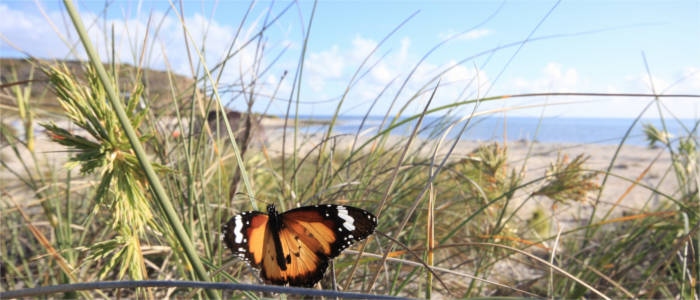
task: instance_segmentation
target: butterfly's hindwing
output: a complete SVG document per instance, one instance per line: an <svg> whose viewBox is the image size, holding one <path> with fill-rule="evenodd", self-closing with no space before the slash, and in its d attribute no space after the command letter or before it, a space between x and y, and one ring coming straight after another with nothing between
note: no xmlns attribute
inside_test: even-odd
<svg viewBox="0 0 700 300"><path fill-rule="evenodd" d="M263 213L255 211L244 212L233 217L223 226L224 237L224 241L229 249L237 256L247 262L252 266L259 267L262 262L265 244L265 237L267 234L267 226L268 216Z"/></svg>
<svg viewBox="0 0 700 300"><path fill-rule="evenodd" d="M287 269L286 273L288 283L293 286L300 286L311 287L322 278L328 265L328 256L314 249L314 244L309 242L311 238L303 236L288 227L280 230L280 238L282 242L284 252L287 265Z"/></svg>

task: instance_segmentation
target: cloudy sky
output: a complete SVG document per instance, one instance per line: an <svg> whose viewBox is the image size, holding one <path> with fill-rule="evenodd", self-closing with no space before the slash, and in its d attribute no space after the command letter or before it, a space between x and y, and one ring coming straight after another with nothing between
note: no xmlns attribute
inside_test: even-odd
<svg viewBox="0 0 700 300"><path fill-rule="evenodd" d="M343 115L383 114L390 110L395 113L405 105L408 113L419 113L439 79L441 83L431 108L481 97L526 93L566 92L700 94L700 1L492 1L320 1L311 20L314 2L257 1L245 18L251 3L242 1L190 1L176 2L174 7L167 1L78 1L77 5L103 60L111 60L111 27L115 33L114 43L119 61L138 64L143 52L143 65L160 70L168 69L190 77L193 70L202 76L203 69L198 66L203 60L211 70L233 49L234 54L223 70L219 87L223 101L238 109L244 108L246 99L239 91L256 93L255 110L282 115L287 109L288 98L297 99L295 79L306 35L308 42L301 79L298 111L307 115L328 115L333 113L346 89L350 88L340 109ZM3 0L0 4L0 57L37 57L55 59L85 57L60 1L21 1ZM511 116L601 117L635 118L652 99L616 97L532 97L502 100L480 104L477 111L504 110ZM668 98L662 101L664 112L682 118L700 117L700 100ZM190 47L188 52L179 15L183 15ZM475 107L463 105L452 113L467 114ZM655 108L644 116L656 116ZM214 69L214 77L222 70Z"/></svg>

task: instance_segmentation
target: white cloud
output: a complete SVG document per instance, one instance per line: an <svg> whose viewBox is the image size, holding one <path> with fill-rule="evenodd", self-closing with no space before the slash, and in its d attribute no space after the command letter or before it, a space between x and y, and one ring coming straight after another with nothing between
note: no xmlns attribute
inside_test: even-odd
<svg viewBox="0 0 700 300"><path fill-rule="evenodd" d="M465 34L464 34L462 38L465 39L469 40L484 37L491 34L492 32L491 30L487 29L477 29L469 31Z"/></svg>
<svg viewBox="0 0 700 300"><path fill-rule="evenodd" d="M308 65L307 66L312 72L316 72L317 74L329 79L336 79L341 76L345 66L344 61L339 52L339 46L335 45L329 50L318 53L311 53L307 60Z"/></svg>
<svg viewBox="0 0 700 300"><path fill-rule="evenodd" d="M652 93L649 77L646 73L638 73L602 81L580 75L576 69L564 67L561 63L550 62L541 69L540 75L532 78L515 78L508 86L513 89L503 93L556 92L592 92L615 93ZM539 107L531 110L522 110L513 112L520 115L539 116L543 108L548 116L575 117L596 117L625 118L636 117L653 98L607 96L605 97L550 97L528 98L521 100L509 100L508 106L547 104L546 108ZM670 94L697 94L700 89L700 68L689 66L674 72L670 75L656 75L651 77L657 93ZM700 107L695 99L672 98L661 98L664 107L680 118L690 118L697 117ZM657 118L658 114L655 106L645 112L644 117ZM558 102L577 102L576 104L550 105Z"/></svg>
<svg viewBox="0 0 700 300"><path fill-rule="evenodd" d="M386 64L388 63L380 63L371 70L371 74L373 79L377 81L378 83L382 83L386 84L390 82L393 78L395 78L397 74L396 75L395 70L393 70Z"/></svg>
<svg viewBox="0 0 700 300"><path fill-rule="evenodd" d="M625 77L626 83L624 84L632 90L651 94L654 90L657 93L659 93L668 87L670 83L666 80L658 76L651 76L651 80L647 73L641 73L633 75L629 75Z"/></svg>
<svg viewBox="0 0 700 300"><path fill-rule="evenodd" d="M438 36L441 39L446 39L453 38L457 40L467 41L477 39L490 35L494 32L489 29L475 29L462 33L456 31L451 29L445 32L439 33Z"/></svg>
<svg viewBox="0 0 700 300"><path fill-rule="evenodd" d="M40 14L26 13L24 11L13 9L4 4L0 4L0 16L4 19L0 23L0 33L13 44L25 50L32 50L31 54L43 57L51 57L52 55L64 55L68 53L68 49L63 43ZM9 52L15 50L4 43L0 43L0 50ZM60 16L56 13L49 13L49 17L55 21L60 20ZM61 22L55 25L60 26Z"/></svg>
<svg viewBox="0 0 700 300"><path fill-rule="evenodd" d="M361 61L365 59L377 46L377 42L373 40L364 38L358 35L352 40L352 49L350 52L353 61Z"/></svg>
<svg viewBox="0 0 700 300"><path fill-rule="evenodd" d="M111 28L114 27L114 46L118 61L133 64L139 63L142 49L146 48L143 66L162 70L166 68L164 52L174 72L190 77L190 64L181 24L173 12L166 16L160 11L153 11L150 28L148 22L148 15L131 17L124 19L105 19L87 11L82 11L81 16L85 25L89 26L88 34L103 61L108 61L111 54ZM0 25L0 30L5 38L34 57L53 59L72 59L76 58L38 10L20 10L0 3L0 15L4 18ZM225 25L200 14L193 14L184 18L191 36L190 51L195 67L200 63L196 49L205 49L203 54L210 68L221 61L226 54L236 33L236 28ZM257 21L253 20L244 27L233 48L240 50L227 64L222 77L222 86L240 85L242 76L244 84L250 84L254 79L252 69L256 60L256 45L254 41L241 50L241 46L260 30ZM69 44L76 45L77 58L85 60L86 55L71 24L64 24L65 18L57 11L47 11L47 15L66 38L70 38ZM283 33L278 44L265 41L262 65L267 66L268 60L275 56L268 53L273 49L280 51L291 43ZM276 85L267 80L257 82L256 92L270 96ZM274 78L280 78L282 69L274 69L269 75ZM0 52L13 51L5 43L0 43ZM339 75L338 66L330 64L332 70ZM144 37L148 31L148 38L144 46ZM222 98L234 98L223 94ZM202 45L206 35L206 44ZM290 88L283 84L281 88Z"/></svg>
<svg viewBox="0 0 700 300"><path fill-rule="evenodd" d="M340 79L345 68L345 61L341 54L337 45L333 45L329 50L314 53L310 53L308 57L305 61L305 67L308 74L307 82L315 92L320 92L324 90L327 81L331 81Z"/></svg>
<svg viewBox="0 0 700 300"><path fill-rule="evenodd" d="M343 108L348 114L363 114L371 102L392 80L397 79L382 97L375 108L374 114L385 114L399 89L422 55L409 37L398 37L391 39L368 60L359 74L364 74L371 65L372 69L353 86ZM330 39L336 45L308 52L302 80L302 102L326 100L342 95L352 76L365 58L379 43L375 40L357 35L348 42L341 37ZM644 73L603 80L587 73L585 67L575 68L560 62L550 62L523 76L503 81L489 95L513 93L560 91L587 92L606 91L650 93L648 76ZM421 110L435 84L426 84L439 75L442 83L432 107L472 98L479 92L481 96L490 86L490 74L473 66L472 61L457 66L455 60L440 64L434 61L442 58L435 54L418 67L397 99L393 109L396 110L417 93L422 92L408 112ZM38 57L64 59L69 51L38 10L19 10L0 3L0 31L8 40ZM190 74L190 68L180 22L175 16L154 12L146 55L145 66L164 70L165 64L161 51L165 52L174 71L181 74ZM138 16L125 19L108 19L106 24L94 14L83 12L84 23L93 24L89 33L104 59L109 52L109 36L102 31L114 24L119 61L133 63L138 60L147 26L148 16ZM282 35L266 41L263 68L285 47L289 47L285 57L276 62L272 70L257 82L256 92L270 96L278 84L283 70L290 72L281 84L277 97L287 98L293 88L292 81L302 43L291 25L277 24L273 27ZM206 45L196 45L197 49L206 49L204 54L210 67L219 62L226 53L237 29L215 21L201 14L186 16L185 20L195 42L201 43L207 30ZM603 98L594 98L598 102L591 105L548 107L547 111L567 113L571 116L615 114L629 117L638 111L638 100ZM653 81L658 92L673 93L697 93L700 88L700 68L696 65L676 69L675 73L656 74ZM241 71L247 72L243 82L251 82L250 69L256 60L256 43L251 43L228 63L221 82L227 86L240 84ZM477 29L458 35L453 29L438 35L442 38L454 36L457 40L474 40L494 34L491 29ZM238 48L260 29L259 16L245 26L233 49ZM302 113L314 112L326 115L335 109L337 102L327 101L322 103L299 107ZM72 30L72 26L63 24L65 18L57 11L47 11L48 16L60 30L71 30L71 43L76 43L77 36ZM677 105L683 100L665 102L682 113L692 111L697 104ZM518 100L509 99L497 103L499 107L530 103L534 99ZM274 102L272 107L280 107L273 114L286 110L286 102ZM558 98L550 101L582 100L580 98ZM9 51L8 46L0 42L0 51ZM77 49L81 58L86 57L80 45ZM153 30L162 21L156 39ZM191 51L196 65L198 59L195 51ZM605 66L595 71L605 72ZM524 114L520 110L512 114Z"/></svg>
<svg viewBox="0 0 700 300"><path fill-rule="evenodd" d="M553 91L566 92L582 91L586 88L579 77L577 69L571 68L564 68L562 64L555 62L549 62L541 71L541 76L532 79L519 77L514 79L512 86L519 92L542 92Z"/></svg>
<svg viewBox="0 0 700 300"><path fill-rule="evenodd" d="M392 80L396 79L393 84L384 94L374 109L374 114L384 114L389 109L399 89L420 58L412 53L410 38L402 38L398 41L391 41L372 55L359 74L367 73L367 68L372 67L368 74L354 84L341 112L349 114L364 114L369 105ZM444 105L476 95L477 83L481 85L482 93L489 85L489 79L484 71L475 69L472 65L457 65L455 60L442 65L425 62L418 66L396 100L393 111L404 105L409 99L413 103L407 112L412 113L421 110L426 102L434 85L430 81L441 77L441 86L436 97L432 103L432 107ZM305 73L306 82L316 98L325 99L342 95L352 76L367 56L379 44L373 40L358 36L353 39L350 47L346 49L335 46L310 53L308 58ZM384 48L392 49L392 42L396 43L399 47L384 56ZM337 102L324 103L328 111L335 109ZM324 111L320 106L315 106L314 111ZM421 94L414 100L416 93Z"/></svg>
<svg viewBox="0 0 700 300"><path fill-rule="evenodd" d="M189 74L189 63L181 25L174 13L164 16L162 12L154 11L149 29L148 16L138 16L125 19L110 19L104 20L93 13L85 11L80 14L88 29L88 33L103 60L107 60L106 54L111 53L111 38L110 28L114 26L116 51L121 62L137 63L142 50L145 35L148 30L147 50L146 54L151 60L145 65L162 70L165 66L160 48L161 43L176 72ZM0 3L0 14L4 19L0 24L0 31L11 42L36 57L61 59L70 53L68 47L63 43L44 17L35 11L13 9ZM194 42L190 41L191 51L194 61L199 61L195 49L205 49L204 55L208 62L218 62L225 56L236 33L236 29L212 20L200 14L196 13L185 18L188 30ZM84 53L71 24L64 24L65 19L58 11L49 11L48 16L64 36L71 37L70 43L79 45L76 49L81 59L85 59ZM251 67L255 59L255 43L250 43L248 47L239 52L235 60L245 69ZM237 49L260 29L254 21L244 27L233 49ZM206 35L206 45L201 45ZM289 40L283 40L285 45L289 44ZM65 33L66 27L70 30L69 34ZM236 65L235 72L240 70Z"/></svg>
<svg viewBox="0 0 700 300"><path fill-rule="evenodd" d="M648 73L642 73L626 76L624 84L627 88L635 91L652 93L652 84L657 93L661 94L678 93L690 93L697 94L700 89L700 68L691 66L687 66L670 74L665 75L653 75L650 80Z"/></svg>

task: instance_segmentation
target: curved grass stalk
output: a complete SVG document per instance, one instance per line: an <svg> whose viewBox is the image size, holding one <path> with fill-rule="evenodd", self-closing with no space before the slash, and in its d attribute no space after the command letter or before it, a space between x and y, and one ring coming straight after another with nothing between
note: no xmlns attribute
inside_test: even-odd
<svg viewBox="0 0 700 300"><path fill-rule="evenodd" d="M440 82L438 82L435 87L432 94L427 103L423 111L419 116L419 118L408 141L401 154L396 166L393 171L387 188L375 214L378 219L381 215L382 211L386 205L396 182L400 168L403 163L407 153L411 145L413 140L416 136L424 118L439 86ZM348 286L358 263L356 260L355 264L351 270L351 275L346 282L346 286ZM375 274L374 278L367 290L370 291L381 270L380 268ZM385 260L391 249L388 249L383 256ZM368 242L364 242L361 247L362 251Z"/></svg>
<svg viewBox="0 0 700 300"><path fill-rule="evenodd" d="M540 297L542 296L516 288L509 286L505 284L490 280L462 272L456 271L451 269L434 266L430 266L430 269L434 272L440 272L459 276L477 280L480 281L497 286L509 289L534 297ZM392 257L387 258L387 262L392 262L399 263L412 266L420 267L424 267L427 265L415 261ZM381 259L383 255L367 252L363 252L360 256ZM345 250L344 253L353 254L360 254L360 252L356 250Z"/></svg>
<svg viewBox="0 0 700 300"><path fill-rule="evenodd" d="M513 251L526 256L539 262L573 280L585 287L599 296L604 299L609 300L611 299L604 294L582 280L575 276L537 256L516 248L505 245L490 243L468 242L470 243L464 243L452 245L448 245L438 246L437 248L457 247L462 246L486 246L503 248L509 250Z"/></svg>
<svg viewBox="0 0 700 300"><path fill-rule="evenodd" d="M34 297L64 292L106 289L115 289L138 288L152 287L171 288L202 288L208 290L255 291L257 292L278 293L294 295L315 296L334 298L361 299L403 299L405 298L381 295L365 294L324 290L319 290L308 288L288 287L282 286L228 283L164 280L148 280L144 281L113 281L93 282L73 284L66 284L40 287L9 291L0 293L0 298L5 299L29 297Z"/></svg>

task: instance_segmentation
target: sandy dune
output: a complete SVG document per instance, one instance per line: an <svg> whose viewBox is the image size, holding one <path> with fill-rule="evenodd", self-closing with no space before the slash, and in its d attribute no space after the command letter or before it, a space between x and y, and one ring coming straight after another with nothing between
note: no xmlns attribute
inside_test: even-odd
<svg viewBox="0 0 700 300"><path fill-rule="evenodd" d="M591 157L586 164L588 169L607 170L612 160L618 145L533 143L520 141L508 143L509 167L520 169L525 162L525 182L543 176L547 166L556 160L558 153L567 154L572 157L582 153ZM623 146L610 172L633 181L651 165L650 169L641 180L641 184L655 187L672 196L676 187L674 173L669 171L671 160L665 149L653 149L637 146ZM25 174L25 166L16 157L10 146L6 143L1 146L0 155L9 168L0 167L0 186L18 199L22 199L23 195L28 196L23 189L23 185L13 173ZM36 140L36 154L41 168L49 167L60 171L69 154L64 147L50 141L45 132L37 129ZM616 215L623 212L636 213L646 205L658 206L664 198L653 194L647 189L637 185L617 206ZM622 196L632 183L616 177L610 177L606 183L601 199L601 207L608 207ZM278 120L263 121L266 128L265 143L270 155L280 155L282 148L282 123ZM299 137L299 154L304 155L323 139L321 134L306 134ZM484 142L460 141L451 157L457 159L465 156ZM353 143L354 136L344 135L334 139L336 149L349 149ZM580 213L588 210L596 195L589 195L589 202L570 208ZM34 173L35 168L26 149L21 148L20 153L25 159L26 167ZM401 147L406 144L406 138L393 136L389 140L389 144ZM292 142L291 133L287 132L286 153L292 153ZM451 141L446 141L437 153L441 157L448 151ZM541 207L549 208L551 204L547 199L536 199ZM524 213L535 207L533 202L525 207ZM366 141L368 137L359 137L357 146ZM71 128L66 121L59 125ZM598 183L604 176L598 175ZM65 172L59 172L60 176L65 176ZM413 145L424 141L416 140ZM164 126L167 133L170 126ZM432 154L426 151L425 156ZM425 149L433 149L433 145Z"/></svg>

